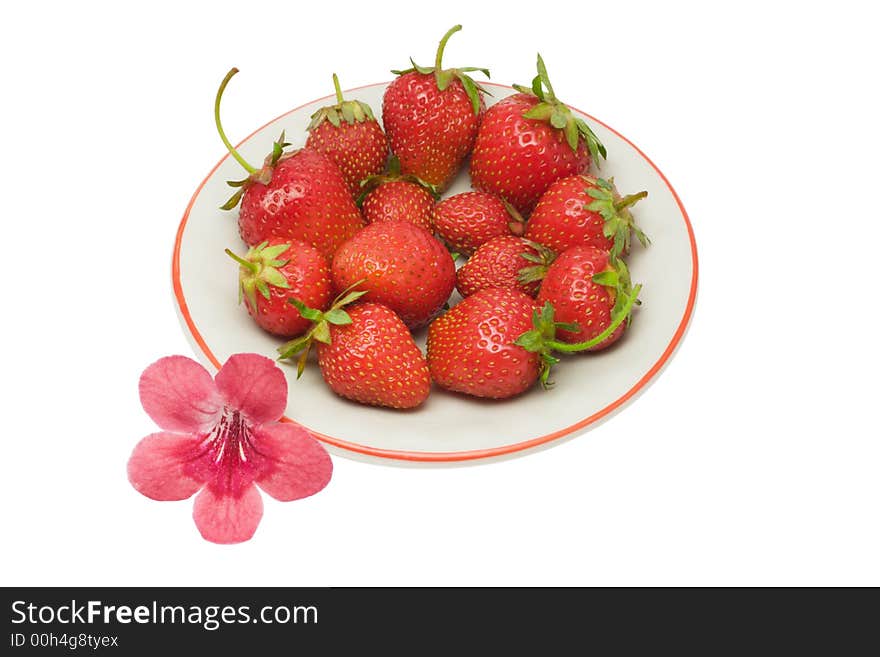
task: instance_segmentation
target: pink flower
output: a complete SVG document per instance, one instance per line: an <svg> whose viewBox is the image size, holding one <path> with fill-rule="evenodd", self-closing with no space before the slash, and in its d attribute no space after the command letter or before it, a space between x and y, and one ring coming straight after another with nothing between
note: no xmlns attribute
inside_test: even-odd
<svg viewBox="0 0 880 657"><path fill-rule="evenodd" d="M278 500L289 501L307 497L325 488L332 475L332 461L323 446L300 425L279 421L287 404L287 379L271 359L255 354L232 355L213 379L208 371L196 362L183 356L164 357L151 365L141 375L139 388L142 407L163 431L149 435L135 447L128 463L128 477L134 488L147 497L160 501L186 499L201 491L194 501L193 519L204 539L217 543L236 543L251 539L263 514L263 501L255 485Z"/></svg>

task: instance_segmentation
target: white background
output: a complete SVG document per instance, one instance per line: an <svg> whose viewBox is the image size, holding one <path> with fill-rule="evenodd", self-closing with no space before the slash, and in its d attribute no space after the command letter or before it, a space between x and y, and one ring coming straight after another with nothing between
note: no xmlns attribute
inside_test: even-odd
<svg viewBox="0 0 880 657"><path fill-rule="evenodd" d="M861 3L576 3L444 2L442 10L416 3L273 3L204 3L13 3L3 18L0 120L5 279L0 443L3 544L2 585L703 585L880 584L878 509L877 346L878 151L877 39ZM540 49L560 97L612 125L649 155L673 183L692 219L700 254L700 295L690 332L664 373L634 404L598 428L548 450L490 465L430 469L377 466L336 457L334 478L324 493L287 505L268 500L258 535L248 544L224 548L203 542L191 522L191 502L155 503L135 493L125 478L125 462L135 442L155 429L136 397L138 376L146 365L165 354L192 354L175 317L170 288L170 254L177 224L194 189L224 152L211 121L215 86L232 64L242 69L224 101L224 123L234 141L296 105L330 93L333 70L346 88L385 80L411 56L427 64L443 31L458 21L465 26L447 48L446 64L490 66L495 82L529 82Z"/></svg>

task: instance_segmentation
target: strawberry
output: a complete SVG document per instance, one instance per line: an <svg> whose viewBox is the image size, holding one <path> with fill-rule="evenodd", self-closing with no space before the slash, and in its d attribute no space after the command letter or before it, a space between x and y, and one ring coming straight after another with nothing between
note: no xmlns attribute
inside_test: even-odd
<svg viewBox="0 0 880 657"><path fill-rule="evenodd" d="M648 195L646 191L621 197L614 186L613 179L607 180L586 175L575 175L556 180L542 195L530 217L525 233L528 238L561 252L574 245L587 245L611 252L614 256L628 254L633 233L645 247L649 242L647 236L635 223L629 207Z"/></svg>
<svg viewBox="0 0 880 657"><path fill-rule="evenodd" d="M541 368L539 354L528 351L515 343L518 337L532 329L532 317L537 308L532 298L514 289L490 288L479 291L465 299L431 323L427 339L427 361L433 380L443 388L479 397L502 399L517 395L528 389L538 380Z"/></svg>
<svg viewBox="0 0 880 657"><path fill-rule="evenodd" d="M423 403L429 394L431 381L426 361L403 322L392 310L378 303L361 302L343 311L343 306L359 298L364 291L343 293L325 313L309 307L297 300L290 301L313 324L308 334L279 348L280 358L291 358L298 354L298 377L303 372L311 345L317 343L318 364L325 381L333 392L345 398L365 404L401 409L413 408Z"/></svg>
<svg viewBox="0 0 880 657"><path fill-rule="evenodd" d="M565 294L552 294L544 301L544 281L538 300L542 306L520 291L507 288L488 288L477 291L431 323L427 340L427 362L434 381L443 388L476 396L503 399L522 393L539 380L545 388L552 385L549 376L551 367L560 361L553 352L574 352L604 347L619 336L628 320L642 286L629 287L628 275L620 260L612 268L599 271L587 280L589 285L614 287L616 299L609 308L609 320L600 327L590 323L591 317L586 305L579 306L578 285L570 287L570 305ZM583 322L584 330L579 323L557 321L555 308L551 298L560 306L561 312ZM573 247L593 250L594 265L600 265L602 256L609 263L607 253L591 247ZM583 336L592 336L582 342L571 343L564 340ZM553 270L566 254L562 254L550 267L549 279ZM551 281L551 290L555 291L556 283ZM595 302L587 296L588 305Z"/></svg>
<svg viewBox="0 0 880 657"><path fill-rule="evenodd" d="M486 242L495 237L506 235L522 235L525 229L524 221L516 210L499 196L479 191L463 192L447 198L435 205L433 213L433 221L436 232L454 252L470 255Z"/></svg>
<svg viewBox="0 0 880 657"><path fill-rule="evenodd" d="M388 87L384 95L382 113L384 126L393 152L400 160L403 172L413 174L442 190L446 188L458 171L473 146L480 119L485 109L483 90L467 73L480 70L489 78L489 70L482 68L469 67L446 69L441 67L443 53L448 39L462 27L457 24L445 34L438 47L434 67L421 67L411 60L412 68L392 72L399 76Z"/></svg>
<svg viewBox="0 0 880 657"><path fill-rule="evenodd" d="M393 155L389 163L389 172L369 177L361 183L362 192L358 201L367 224L384 221L407 221L433 233L432 211L438 195L434 187L411 174L401 174L399 160Z"/></svg>
<svg viewBox="0 0 880 657"><path fill-rule="evenodd" d="M555 97L543 60L539 53L537 62L538 74L533 80L531 88L513 85L520 92L502 100L487 110L479 128L471 157L470 172L472 186L476 189L497 194L505 198L525 216L530 212L543 192L558 178L587 171L592 160L606 156L606 151L586 122L574 116L569 108Z"/></svg>
<svg viewBox="0 0 880 657"><path fill-rule="evenodd" d="M336 96L336 104L323 107L311 115L311 122L307 128L309 132L305 147L314 149L324 154L338 166L353 195L357 195L362 179L381 173L384 169L388 154L388 144L385 134L375 118L369 105L358 100L344 101L337 74L333 73L333 80Z"/></svg>
<svg viewBox="0 0 880 657"><path fill-rule="evenodd" d="M331 299L331 287L328 268L326 260L316 248L298 240L286 240L276 237L250 248L245 256L241 257L226 248L226 253L240 264L239 283L239 303L244 299L247 310L259 326L270 333L285 337L294 337L303 333L310 327L310 322L302 317L298 310L286 302L288 298L295 297L316 308L324 309Z"/></svg>
<svg viewBox="0 0 880 657"><path fill-rule="evenodd" d="M574 325L558 331L557 336L560 341L567 343L581 343L594 339L609 328L627 305L638 301L634 299L629 273L623 261L612 256L606 251L592 246L577 245L561 253L549 267L543 280L537 300L541 304L548 302L553 306L556 321ZM607 348L620 338L629 322L628 314L627 321L621 322L603 341L585 348L591 351Z"/></svg>
<svg viewBox="0 0 880 657"><path fill-rule="evenodd" d="M537 294L540 282L555 254L541 245L518 236L504 235L490 240L478 248L466 263L457 270L457 289L464 298L484 288L497 287L517 289L533 297Z"/></svg>
<svg viewBox="0 0 880 657"><path fill-rule="evenodd" d="M252 166L232 147L224 132L219 117L220 99L229 81L238 71L233 67L220 85L215 101L215 122L221 138L230 153L249 173L248 178L227 183L238 190L221 208L230 210L240 202L239 225L241 237L246 244L253 246L276 236L286 239L298 239L314 246L328 258L332 257L337 247L363 226L363 220L339 168L322 154L310 148L285 153L284 133L273 146L273 150L259 170Z"/></svg>
<svg viewBox="0 0 880 657"><path fill-rule="evenodd" d="M389 180L376 187L366 194L362 203L362 211L367 224L386 221L407 221L432 233L433 227L431 215L435 202L434 198L430 192L417 183L401 180Z"/></svg>
<svg viewBox="0 0 880 657"><path fill-rule="evenodd" d="M556 322L556 311L552 302L546 300L540 310L535 309L532 319L532 328L519 336L514 343L530 352L538 355L540 360L540 371L539 378L544 389L551 388L554 383L548 379L552 366L560 362L553 352L573 353L604 348L618 338L630 320L633 306L638 303L638 295L642 285L624 291L621 285L609 320L600 331L588 331L594 336L582 342L568 342L562 336L566 334L570 336L582 334L581 325L576 322ZM616 275L618 270L613 272L605 271L597 275L594 282L604 280L610 284L612 275ZM576 318L586 315L585 325L592 321L588 312L569 312L564 307L564 313ZM571 296L573 301L577 301L579 295L575 291Z"/></svg>
<svg viewBox="0 0 880 657"><path fill-rule="evenodd" d="M331 268L331 280L338 291L359 284L360 289L368 292L367 300L386 305L400 316L408 327L416 328L426 323L445 303L453 289L455 281L455 266L450 254L437 239L426 230L407 222L379 222L367 226L341 246L334 257Z"/></svg>

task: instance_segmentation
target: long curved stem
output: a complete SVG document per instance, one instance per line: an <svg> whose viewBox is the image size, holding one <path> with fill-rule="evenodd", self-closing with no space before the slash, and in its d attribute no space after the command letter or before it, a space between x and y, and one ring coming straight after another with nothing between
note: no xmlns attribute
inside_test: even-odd
<svg viewBox="0 0 880 657"><path fill-rule="evenodd" d="M237 68L232 68L226 75L219 88L216 95L214 107L214 112L215 124L221 139L229 152L238 163L250 174L256 173L257 169L249 164L236 150L232 145L226 136L220 120L220 103L222 95L228 83L234 75L239 72Z"/></svg>
<svg viewBox="0 0 880 657"><path fill-rule="evenodd" d="M639 284L634 287L632 292L618 315L605 330L590 340L578 343L566 343L553 340L546 342L546 346L556 351L568 353L583 351L599 344L611 336L616 329L625 321L637 299L642 286Z"/></svg>
<svg viewBox="0 0 880 657"><path fill-rule="evenodd" d="M435 73L442 70L441 66L443 54L447 43L452 34L462 29L462 25L459 24L449 29L440 41L436 55L435 62Z"/></svg>

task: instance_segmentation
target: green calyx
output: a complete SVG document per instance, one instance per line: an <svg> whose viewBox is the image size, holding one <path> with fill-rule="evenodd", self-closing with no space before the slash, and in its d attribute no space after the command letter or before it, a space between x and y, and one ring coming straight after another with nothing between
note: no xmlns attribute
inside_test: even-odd
<svg viewBox="0 0 880 657"><path fill-rule="evenodd" d="M404 70L391 70L396 75L401 75L415 71L421 74L434 74L438 89L442 92L446 90L454 79L459 79L471 103L475 115L479 115L481 102L480 92L490 95L492 94L472 79L467 73L478 71L483 73L487 78L491 78L489 69L480 67L466 67L446 69L442 68L442 58L447 43L452 34L462 29L462 25L456 25L449 29L440 41L435 58L435 65L431 67L425 67L417 65L411 57L410 60L412 67Z"/></svg>
<svg viewBox="0 0 880 657"><path fill-rule="evenodd" d="M323 107L311 115L311 121L307 128L310 132L326 121L338 129L343 123L352 124L370 120L375 121L372 110L368 104L357 100L344 100L337 75L333 73L333 79L337 104Z"/></svg>
<svg viewBox="0 0 880 657"><path fill-rule="evenodd" d="M279 256L290 248L290 244L284 244L268 246L268 242L264 241L260 244L250 248L244 257L240 257L229 249L225 249L225 253L240 265L239 282L239 304L245 299L253 313L257 313L257 292L268 301L271 295L270 286L284 289L288 289L289 285L286 279L279 269L288 263L289 259L279 259Z"/></svg>
<svg viewBox="0 0 880 657"><path fill-rule="evenodd" d="M425 189L435 200L439 200L440 196L439 192L436 186L427 182L413 174L402 174L400 162L396 155L392 155L389 159L387 170L385 173L369 176L359 183L361 190L356 200L357 207L361 207L366 196L372 191L378 187L386 183L399 181L413 183Z"/></svg>
<svg viewBox="0 0 880 657"><path fill-rule="evenodd" d="M331 344L330 325L340 326L351 324L352 320L349 314L342 308L346 305L355 301L367 293L367 291L353 290L364 281L360 280L341 293L333 302L328 310L322 311L308 307L297 299L288 299L288 303L294 305L303 317L313 323L311 328L303 335L293 339L278 348L279 359L291 359L298 354L297 361L297 379L302 376L312 344L316 341L326 344Z"/></svg>
<svg viewBox="0 0 880 657"><path fill-rule="evenodd" d="M602 332L589 340L578 343L566 343L556 339L556 330L579 331L581 327L576 323L563 323L555 321L555 309L548 300L540 310L535 310L533 314L533 328L519 336L515 343L528 351L538 353L541 359L540 381L544 389L552 387L553 383L549 378L551 367L560 361L553 352L572 353L587 350L600 344L611 336L622 323L631 321L633 306L640 304L638 297L642 287L641 283L632 287L628 270L622 260L616 260L611 263L610 268L593 276L594 282L612 289L615 295L615 304L611 312L611 322Z"/></svg>
<svg viewBox="0 0 880 657"><path fill-rule="evenodd" d="M633 287L628 268L623 260L611 254L609 258L609 264L607 269L593 275L592 281L609 289L610 293L614 295L615 303L611 310L612 323L617 316L621 314L628 323L631 318L631 310L634 305L640 305L638 294L642 287L640 284Z"/></svg>
<svg viewBox="0 0 880 657"><path fill-rule="evenodd" d="M537 97L541 101L527 111L523 113L523 117L547 122L553 127L563 131L568 145L576 152L580 139L584 140L594 162L598 163L599 156L606 160L607 154L605 147L585 121L574 116L570 109L563 103L557 99L549 79L543 59L539 53L537 57L537 76L533 79L531 87L513 84L517 91Z"/></svg>
<svg viewBox="0 0 880 657"><path fill-rule="evenodd" d="M534 328L524 333L517 338L514 343L531 352L538 353L541 360L540 375L539 380L545 389L552 387L554 383L549 378L552 366L558 363L560 359L553 355L550 343L555 340L556 332L559 328L574 331L579 330L577 325L556 322L554 317L555 313L554 307L550 302L546 302L540 310L533 310L532 323Z"/></svg>
<svg viewBox="0 0 880 657"><path fill-rule="evenodd" d="M519 255L531 264L520 269L518 273L517 279L520 283L525 285L543 280L550 265L555 259L557 254L550 249L536 242L529 240L524 240L526 244L534 249L538 253L533 253L526 251Z"/></svg>
<svg viewBox="0 0 880 657"><path fill-rule="evenodd" d="M520 236L524 234L526 226L526 221L517 209L503 197L500 197L500 199L510 217L510 221L508 223L508 227L513 235Z"/></svg>
<svg viewBox="0 0 880 657"><path fill-rule="evenodd" d="M230 210L236 207L248 186L255 182L267 184L271 181L273 169L278 162L285 157L289 157L293 153L284 153L284 148L291 145L285 141L285 134L283 130L279 139L273 143L272 151L264 160L263 166L259 168L254 167L242 157L227 138L220 119L220 107L221 99L226 87L233 76L238 73L238 68L232 68L223 79L215 97L214 112L215 124L222 141L230 154L250 175L241 180L227 181L228 186L236 188L235 193L220 207L224 210Z"/></svg>
<svg viewBox="0 0 880 657"><path fill-rule="evenodd" d="M588 186L585 191L593 200L585 205L585 209L595 212L601 215L604 221L603 234L613 241L611 255L614 260L620 255L629 252L633 233L644 248L650 244L650 239L636 224L630 210L631 206L648 195L647 191L643 191L633 194L621 197L614 185L613 177L607 180L600 178L587 178L596 186Z"/></svg>

